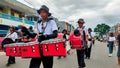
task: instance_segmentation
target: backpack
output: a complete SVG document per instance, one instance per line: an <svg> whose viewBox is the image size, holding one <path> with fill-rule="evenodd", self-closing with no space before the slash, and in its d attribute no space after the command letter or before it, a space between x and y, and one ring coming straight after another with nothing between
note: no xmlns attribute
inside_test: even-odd
<svg viewBox="0 0 120 68"><path fill-rule="evenodd" d="M79 30L78 29L78 28L74 30L74 33L73 31L69 38L70 42L72 48L78 49L82 49L83 47L87 47L85 46L86 44L86 34L84 30L83 31L83 36L81 35ZM82 29L84 29L83 27Z"/></svg>

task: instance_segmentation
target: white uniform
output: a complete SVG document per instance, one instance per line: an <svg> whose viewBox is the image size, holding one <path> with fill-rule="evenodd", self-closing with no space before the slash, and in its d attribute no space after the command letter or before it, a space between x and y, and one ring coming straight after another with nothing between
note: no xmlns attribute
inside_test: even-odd
<svg viewBox="0 0 120 68"><path fill-rule="evenodd" d="M92 37L90 36L93 36L88 33L88 39L91 39L91 41L88 40L88 49L92 44Z"/></svg>
<svg viewBox="0 0 120 68"><path fill-rule="evenodd" d="M43 23L43 25L45 28L43 35L44 33L44 35L48 35L52 34L54 30L58 30L56 22L54 20L50 20L50 21ZM42 22L40 23L38 23L36 29L35 27L35 32L38 33L42 33L43 31L42 26Z"/></svg>
<svg viewBox="0 0 120 68"><path fill-rule="evenodd" d="M6 38L10 38L14 41L19 38L18 37L18 36L16 32L12 32L14 33L9 33L4 37Z"/></svg>
<svg viewBox="0 0 120 68"><path fill-rule="evenodd" d="M81 35L83 35L83 30L84 30L86 35L88 35L88 31L87 28L78 28L76 29L80 30Z"/></svg>

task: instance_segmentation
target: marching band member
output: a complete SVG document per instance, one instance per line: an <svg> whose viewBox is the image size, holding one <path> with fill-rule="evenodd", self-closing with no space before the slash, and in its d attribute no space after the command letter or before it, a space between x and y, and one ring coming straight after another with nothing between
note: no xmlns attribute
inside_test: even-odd
<svg viewBox="0 0 120 68"><path fill-rule="evenodd" d="M78 22L77 22L79 27L74 31L74 34L77 36L81 35L82 39L82 44L83 42L82 47L82 49L77 49L76 52L77 50L77 55L79 68L84 68L86 65L84 59L85 52L85 48L87 48L87 39L88 33L87 29L82 25L85 23L83 19L79 19Z"/></svg>
<svg viewBox="0 0 120 68"><path fill-rule="evenodd" d="M93 38L91 33L92 31L92 29L90 27L88 30L88 46L85 50L85 55L86 59L90 59L91 55L92 43Z"/></svg>
<svg viewBox="0 0 120 68"><path fill-rule="evenodd" d="M11 26L9 29L9 33L5 36L6 42L8 41L10 42L8 43L12 43L10 41L14 41L12 42L14 43L18 37L17 33L15 31L15 27ZM9 56L8 63L7 62L6 66L10 66L11 64L15 64L15 57L13 56ZM5 41L5 40L3 40L3 44ZM13 40L10 40L11 38ZM8 39L9 39L9 40L8 40Z"/></svg>
<svg viewBox="0 0 120 68"><path fill-rule="evenodd" d="M39 33L38 40L40 43L41 41L50 39L55 38L57 37L58 29L58 28L55 21L51 18L49 18L51 15L51 13L49 13L49 8L47 6L43 5L37 12L39 13L37 14L41 14L40 15L42 19L43 20L39 20L37 24L37 26L35 30L35 31L38 35ZM53 68L53 56L49 56L47 57L43 56L42 51L42 49L40 49L41 51L40 50L41 54L41 58L32 58L30 64L29 68L39 68L41 63L42 61L43 63L43 67L46 68Z"/></svg>
<svg viewBox="0 0 120 68"><path fill-rule="evenodd" d="M65 40L65 44L68 40L67 30L65 28L62 32L63 36L63 37L61 38ZM71 51L69 50L68 49L67 53L69 53ZM61 56L59 56L58 59L61 59ZM67 47L69 45L64 45ZM66 56L63 57L66 58ZM69 51L69 52L68 52L68 51Z"/></svg>
<svg viewBox="0 0 120 68"><path fill-rule="evenodd" d="M34 40L36 37L37 34L33 32L30 32L26 27L22 27L21 32L22 32L22 38L21 38L23 42L37 41L36 40ZM33 39L33 40L32 40Z"/></svg>

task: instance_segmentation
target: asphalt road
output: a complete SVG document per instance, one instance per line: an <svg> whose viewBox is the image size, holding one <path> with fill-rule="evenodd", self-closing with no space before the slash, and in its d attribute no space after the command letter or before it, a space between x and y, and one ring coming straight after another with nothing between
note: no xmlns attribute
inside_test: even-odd
<svg viewBox="0 0 120 68"><path fill-rule="evenodd" d="M120 68L120 67L117 66L117 58L116 53L117 55L117 50L114 50L114 52L113 57L108 57L108 49L106 45L106 43L95 42L97 43L93 46L92 51L92 55L90 60L86 60L88 59L84 60L86 61L86 68ZM77 60L76 55L76 54L75 50L72 50L71 53L71 55L68 55L67 58L63 58L58 60L57 57L54 57L54 67L52 68L78 68ZM5 66L7 62L7 58L9 57L5 56L6 55L2 52L0 52L0 68L28 68L29 66L30 59L24 59L17 57L16 60L16 64L14 64L9 67L7 67ZM42 63L40 68L44 68L42 66Z"/></svg>

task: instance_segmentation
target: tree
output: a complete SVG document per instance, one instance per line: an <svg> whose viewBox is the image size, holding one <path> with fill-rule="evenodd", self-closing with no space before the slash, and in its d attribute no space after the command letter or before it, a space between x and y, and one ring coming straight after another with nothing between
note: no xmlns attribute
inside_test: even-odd
<svg viewBox="0 0 120 68"><path fill-rule="evenodd" d="M106 24L102 23L103 24L99 24L94 28L94 32L100 33L98 34L100 35L98 36L103 37L103 35L106 35L110 30L110 26Z"/></svg>

